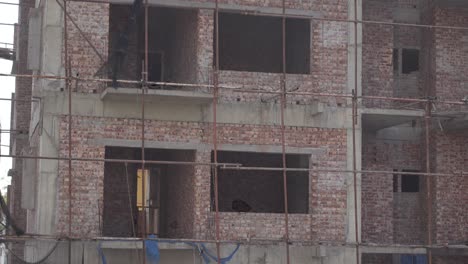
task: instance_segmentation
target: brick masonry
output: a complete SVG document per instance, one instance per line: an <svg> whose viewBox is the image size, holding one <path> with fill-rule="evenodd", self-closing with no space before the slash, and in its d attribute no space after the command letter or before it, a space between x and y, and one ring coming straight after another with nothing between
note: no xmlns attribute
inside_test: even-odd
<svg viewBox="0 0 468 264"><path fill-rule="evenodd" d="M309 176L310 187L309 194L310 213L306 215L291 216L291 239L317 239L331 241L343 241L346 209L346 194L345 175L337 173L314 173ZM80 236L93 236L99 233L98 216L102 215L95 201L102 200L104 180L103 163L74 161L72 165L72 214L72 234ZM139 120L94 118L90 117L78 117L73 119L72 130L73 146L72 155L77 157L96 158L104 158L105 147L90 143L94 139L102 138L139 140L141 136L141 124ZM286 127L286 145L293 147L315 147L325 149L324 154L312 157L314 169L328 167L345 169L346 165L346 133L339 129ZM209 238L215 229L212 223L213 215L210 208L210 172L208 166L196 165L194 169L194 193L189 192L185 195L192 196L194 212L194 220L193 227L186 229L185 233L176 235L188 236L193 233L195 238ZM165 142L193 142L208 143L211 139L211 127L202 123L149 121L145 122L145 138ZM280 131L278 127L245 125L234 125L220 124L218 130L219 144L242 144L279 145ZM244 221L256 221L260 217L269 223L270 228L281 228L280 224L284 219L283 214L248 214L244 217L239 217L235 214L223 213L221 219L221 228L225 239L247 238L248 234L262 238L279 238L284 234L280 231L272 232L262 229L253 234L250 226L243 225ZM57 229L59 233L66 233L68 224L68 162L60 162ZM62 118L60 129L60 153L65 156L68 152L67 118ZM211 154L205 151L196 151L195 161L210 162ZM247 230L241 232L232 232L231 226L241 226ZM300 224L303 219L307 224L306 230L311 230L304 233L304 227ZM175 217L181 220L181 215Z"/></svg>
<svg viewBox="0 0 468 264"><path fill-rule="evenodd" d="M466 202L468 198L466 190L468 186L467 178L455 172L466 171L468 167L468 153L465 147L468 143L466 134L463 130L454 132L444 132L434 128L431 138L433 143L431 147L432 153L431 157L432 169L436 172L451 172L457 174L447 177L438 177L432 180L432 202L434 210L432 221L433 237L435 243L450 243L465 240L468 235L468 222L462 219L467 219L467 211ZM433 76L430 80L431 93L441 99L457 101L466 96L467 88L465 74L467 67L465 61L468 57L467 41L468 36L465 31L437 29L429 33L434 37L434 44L428 47L428 52L434 56L430 68ZM436 25L466 26L468 22L467 8L447 8L435 7L425 16ZM455 111L466 111L466 107L457 107L438 104L436 111L446 112ZM435 263L465 263L467 258L455 257L443 260L437 258Z"/></svg>
<svg viewBox="0 0 468 264"><path fill-rule="evenodd" d="M409 98L419 98L424 94L423 81L421 77L425 75L422 53L422 41L423 29L414 27L398 26L379 24L364 24L363 29L363 95ZM404 1L383 1L367 0L363 2L363 16L365 20L371 20L383 22L411 23L415 23L419 21L412 17L397 16L394 11L398 9L416 13L418 18L424 9L418 0ZM401 70L402 60L401 49L415 49L420 51L420 70L409 74L404 74ZM402 106L408 105L408 103L395 101L369 100L365 100L364 105L368 107L373 107L398 108ZM395 62L393 58L394 53L394 49L398 49L398 58ZM421 106L413 104L409 107L414 108L418 108Z"/></svg>
<svg viewBox="0 0 468 264"><path fill-rule="evenodd" d="M308 92L331 92L342 93L346 91L347 71L347 27L344 23L324 22L311 23L311 75L287 75L287 88ZM345 175L334 173L310 174L310 190L309 205L312 209L308 215L291 216L291 237L298 239L316 239L334 241L343 241L345 232L346 196ZM99 228L96 216L103 215L94 204L102 198L104 171L102 163L74 161L72 165L73 234L82 236L98 234ZM73 119L73 156L103 158L105 151L104 147L85 143L90 140L98 138L141 139L141 128L138 120L77 117ZM213 40L214 16L211 10L197 10L189 22L180 24L180 29L197 33L193 36L189 35L194 46L180 47L183 51L195 58L195 68L186 72L197 72L195 77L180 70L173 81L212 83ZM346 133L339 129L308 128L288 127L286 134L287 145L301 147L318 147L326 150L323 156L315 157L314 166L318 168L346 168ZM210 172L207 166L195 166L193 176L195 191L186 195L193 197L193 226L171 236L191 236L199 238L208 238L214 234L213 215L210 210ZM241 218L226 214L222 214L221 229L226 239L253 237L282 238L281 225L284 215L249 214ZM70 3L69 8L73 18L86 35L92 36L91 41L104 57L108 56L109 30L109 10L114 10L105 4ZM198 123L161 122L147 120L145 139L169 142L200 142L209 143L211 139L211 125ZM218 133L219 143L240 144L275 145L281 144L279 127L221 124ZM69 24L69 50L72 67L81 77L93 77L102 65L98 58L73 25ZM222 84L242 83L246 87L279 90L281 74L222 71L219 79ZM68 162L61 162L58 198L57 233L66 233L68 222ZM330 4L319 1L300 2L287 0L287 7L319 11L325 16L343 19L347 17L347 1L336 1ZM260 96L251 94L235 94L223 90L219 95L223 101L249 101L258 100ZM266 229L253 234L251 228L246 226L243 221L257 221L259 217L272 223L268 227L277 231ZM77 92L90 93L106 88L101 84L79 82ZM62 117L60 151L63 155L67 153L67 121ZM281 1L265 2L238 1L233 4L280 7ZM209 162L211 158L209 152L196 151L195 161ZM248 229L241 232L228 231L232 225ZM287 99L305 102L303 95ZM343 104L340 100L329 99L332 105ZM300 224L302 220L306 222L306 233Z"/></svg>
<svg viewBox="0 0 468 264"><path fill-rule="evenodd" d="M362 238L364 242L385 243L416 244L423 243L425 238L424 231L426 230L423 219L425 218L424 212L420 209L425 200L422 190L417 193L402 193L393 191L393 174L383 174L367 173L362 176L362 222L363 220ZM422 147L421 142L374 139L372 135L367 135L363 143L362 157L363 161L362 165L364 170L378 170L391 171L395 169L400 170L412 170L421 171L424 165L421 163ZM422 181L422 176L419 184L423 185Z"/></svg>
<svg viewBox="0 0 468 264"><path fill-rule="evenodd" d="M288 75L286 81L288 90L300 92L327 92L342 93L346 91L347 69L347 26L343 23L323 21L319 22L311 22L311 75ZM183 23L178 26L178 30L187 30L187 32L196 32L196 35L185 34L185 38L190 38L194 46L179 47L186 55L194 57L195 68L179 71L170 81L204 83L202 84L212 83L213 79L212 67L213 63L213 44L214 16L211 10L198 10L195 17L190 19L188 24ZM108 54L107 42L115 46L115 39L108 40L109 24L109 9L115 11L117 15L114 19L125 18L125 12L122 7L110 7L105 4L98 4L84 5L80 3L71 3L70 8L74 20L86 35L92 36L91 41L105 60L111 62L112 58L107 58ZM103 73L101 68L103 64L84 40L74 26L69 23L69 50L72 67L81 77L92 77L97 73ZM220 71L219 83L227 85L233 84L240 85L247 88L264 89L268 91L280 89L280 74L225 71ZM311 9L331 18L345 19L347 15L347 1L342 1L332 4L322 3L318 1L312 1L306 9ZM272 96L268 94L236 93L221 90L220 97L224 100L232 101L236 100L247 101L263 98L268 99ZM95 92L103 89L106 84L78 83L78 92ZM123 69L122 79L129 79L140 80L139 73L135 72L128 73ZM306 102L305 96L289 96L290 101ZM323 99L335 105L345 103L340 99ZM131 40L128 48L137 47L143 43L138 44ZM138 68L133 58L128 58L128 63ZM183 68L188 64L182 62L178 64ZM294 0L288 3L295 7ZM115 30L116 25L112 24L111 30ZM269 6L275 6L275 3L268 3Z"/></svg>
<svg viewBox="0 0 468 264"><path fill-rule="evenodd" d="M407 80L398 79L394 72L391 55L393 47L414 47L420 49L420 67L417 93L413 95L417 98L432 95L444 100L458 101L466 95L466 81L461 73L466 70L465 60L468 53L466 49L466 33L458 30L428 29L419 30L407 27L392 27L381 25L364 25L363 34L363 94L383 96L401 96L400 89L406 87L398 85L408 84ZM389 243L421 243L427 240L427 210L426 179L422 177L419 197L409 197L410 194L396 194L392 192L392 175L383 175L363 175L363 235L363 241ZM432 228L434 243L445 243L449 241L457 241L466 236L467 223L460 223L462 218L466 218L464 205L452 202L468 200L461 189L466 188L465 180L460 176L438 177L431 180L433 223ZM364 169L390 170L398 168L425 170L425 134L423 130L420 142L402 142L398 143L372 141L372 137L364 136L362 157ZM391 22L409 22L404 20L394 18L393 9L397 8L416 9L420 8L421 22L427 24L461 26L467 24L466 10L450 8L427 8L426 3L415 1L375 1L369 0L363 2L364 19ZM432 172L466 171L466 151L459 147L466 145L466 137L459 133L441 132L436 122L432 122L430 154ZM437 104L433 109L434 113L449 111L466 110L466 107L459 107ZM391 103L375 101L374 104L363 102L367 107L392 107ZM411 95L403 93L404 98ZM415 202L421 206L418 210ZM373 200L378 203L366 202Z"/></svg>
<svg viewBox="0 0 468 264"><path fill-rule="evenodd" d="M468 199L467 187L468 189L468 180L466 176L460 174L455 176L443 177L437 177L433 182L435 188L435 192L432 196L435 204L434 225L434 238L437 243L450 243L465 240L468 235L468 224L466 220L468 216L468 206L466 202ZM441 172L455 172L465 171L468 167L468 154L466 147L468 143L468 139L465 133L453 134L448 135L440 132L434 134L435 164L435 170Z"/></svg>

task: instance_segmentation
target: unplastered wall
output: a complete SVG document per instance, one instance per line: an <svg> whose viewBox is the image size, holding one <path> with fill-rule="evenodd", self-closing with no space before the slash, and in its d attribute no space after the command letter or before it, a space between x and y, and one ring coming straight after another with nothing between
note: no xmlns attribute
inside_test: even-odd
<svg viewBox="0 0 468 264"><path fill-rule="evenodd" d="M336 241L343 241L345 236L346 196L346 175L342 173L314 173L311 177L309 203L312 209L308 215L291 216L291 238ZM99 234L99 221L98 216L103 215L96 202L103 199L104 163L95 161L72 161L72 217L71 224L72 236L95 236ZM105 146L98 143L100 139L141 140L141 121L133 119L88 117L73 117L72 130L73 156L79 158L104 158ZM312 156L312 168L330 168L342 169L346 168L346 131L341 129L287 127L285 132L286 146L320 148L321 152ZM145 139L153 141L187 143L211 143L211 126L203 123L158 121L145 120ZM210 205L210 166L196 165L193 170L194 178L193 214L194 238L211 238L214 231L213 215ZM219 144L234 144L279 145L281 132L278 127L252 125L219 124L218 129ZM57 224L57 233L68 233L68 205L69 201L68 178L68 161L61 161L59 166ZM251 228L240 223L252 218L248 216L234 217L220 223L222 230L230 230L233 224L242 230L236 233L222 233L225 239L245 238ZM60 156L66 156L68 152L68 118L62 117L60 123ZM265 228L283 228L277 225L284 219L284 215L265 215L253 217L265 219ZM200 162L211 162L211 150L196 150L194 161ZM264 228L253 233L258 237L279 238L284 235L279 232L269 232ZM181 188L190 192L190 185ZM186 227L185 223L177 223L181 226ZM186 235L177 232L173 235ZM305 220L306 226L301 223ZM185 205L183 210L188 210ZM180 175L186 173L181 171Z"/></svg>
<svg viewBox="0 0 468 264"><path fill-rule="evenodd" d="M392 58L394 42L394 31L392 26L387 25L369 24L363 25L363 54L362 95L393 97L393 69ZM363 19L384 22L393 22L393 9L395 5L393 1L375 0L363 0ZM392 105L391 102L374 100L368 100L363 102L366 107L388 107Z"/></svg>
<svg viewBox="0 0 468 264"><path fill-rule="evenodd" d="M326 21L312 21L310 27L311 31L310 38L310 74L287 74L286 81L287 90L299 92L318 92L343 93L347 91L346 80L347 82L348 27L346 23ZM226 86L244 88L249 90L256 89L267 91L280 90L281 84L281 74L273 73L222 70L219 74L219 83ZM211 66L213 62L213 39L214 17L213 12L205 14L201 25L204 42L201 60ZM347 19L347 2L343 1L337 2L323 1L323 4L312 4L310 8L317 13L330 18ZM255 101L264 100L271 101L278 97L271 94L245 93L233 92L221 88L220 95L222 101ZM288 100L302 103L317 100L304 96L288 96ZM322 98L325 102L329 102L334 105L345 103L341 100L333 98ZM255 4L244 2L249 6ZM271 2L267 4L276 5Z"/></svg>
<svg viewBox="0 0 468 264"><path fill-rule="evenodd" d="M466 171L468 167L468 153L466 149L468 142L468 138L464 132L452 133L434 132L433 138L435 162L435 172L456 173L452 176L436 177L433 181L435 191L432 195L434 202L434 211L433 230L435 243L450 243L465 240L468 234L468 224L466 220L468 216L468 207L466 202L468 199L468 194L466 191L468 187L468 178L464 175L456 172Z"/></svg>
<svg viewBox="0 0 468 264"><path fill-rule="evenodd" d="M421 40L423 29L417 27L407 26L364 24L363 29L363 93L367 95L408 98L420 98L422 93L421 68L423 60L421 60ZM421 12L422 8L418 0L404 1L395 1L365 0L363 3L363 13L364 19L382 22L391 22L411 24L419 24L421 20ZM414 49L420 51L420 70L407 74L402 73L402 58L401 49ZM373 100L367 100L364 104L369 107L399 107L408 103ZM393 49L399 49L397 61L393 60ZM414 104L410 106L413 108L418 106ZM398 65L392 65L396 62Z"/></svg>
<svg viewBox="0 0 468 264"><path fill-rule="evenodd" d="M432 68L434 77L434 95L443 100L459 101L466 96L468 79L466 78L467 66L465 62L468 57L468 34L464 30L444 29L435 29L432 50L434 57ZM437 243L448 243L462 240L468 236L468 225L461 220L467 218L467 213L466 203L457 203L468 199L466 195L467 182L465 177L458 175L447 177L437 177L432 181L434 186L433 197L434 212L433 225L433 236ZM435 130L431 139L433 143L433 168L435 172L450 172L466 171L468 167L468 156L465 147L468 142L465 131L452 132ZM467 8L444 8L437 6L430 13L434 24L440 26L466 26L468 22ZM466 111L466 106L443 105L439 104L436 111ZM440 263L452 263L452 262L441 259Z"/></svg>
<svg viewBox="0 0 468 264"><path fill-rule="evenodd" d="M434 74L436 79L435 95L441 100L446 100L459 101L467 96L468 82L468 77L465 76L468 69L466 62L468 59L468 33L466 30L446 29L434 29L435 53L434 51L435 61L435 70ZM435 25L442 26L466 26L468 23L468 8L435 8L433 15ZM454 106L442 105L438 105L439 110L461 110ZM466 107L462 108L466 111Z"/></svg>
<svg viewBox="0 0 468 264"><path fill-rule="evenodd" d="M164 204L166 208L165 224L163 228L166 236L176 238L193 238L194 218L195 213L194 209L195 187L196 189L195 178L195 166L179 165L168 165L167 168L165 178L167 182L165 189L167 195ZM195 151L183 151L185 152L171 153L171 160L191 162L195 161Z"/></svg>
<svg viewBox="0 0 468 264"><path fill-rule="evenodd" d="M400 65L398 71L398 73L394 73L394 79L393 96L397 97L410 98L419 98L421 93L420 81L421 71L421 64L418 71L407 73L402 73L403 57L399 55L398 62ZM394 26L394 48L398 48L399 50L408 49L416 50L421 51L421 37L423 29L414 27L402 26ZM394 103L400 105L406 103ZM421 52L418 56L421 57ZM409 23L408 20L404 22Z"/></svg>
<svg viewBox="0 0 468 264"><path fill-rule="evenodd" d="M179 10L170 12L162 10L168 14L170 18L172 14L172 20L168 20L171 25L172 23L171 32L167 33L171 35L173 42L168 44L168 51L165 55L167 60L167 81L176 82L197 83L198 69L198 64L196 63L198 43L197 41L198 35L197 36L199 10Z"/></svg>
<svg viewBox="0 0 468 264"><path fill-rule="evenodd" d="M138 164L110 163L104 164L104 189L103 198L98 201L99 206L102 207L102 215L101 219L102 225L102 231L101 235L112 237L131 237L138 233L135 223L137 222L136 191L136 172L138 168ZM109 159L136 159L139 153L140 149L120 148L107 149L105 157Z"/></svg>
<svg viewBox="0 0 468 264"><path fill-rule="evenodd" d="M433 263L438 264L461 264L468 263L468 257L464 256L437 256L433 258Z"/></svg>
<svg viewBox="0 0 468 264"><path fill-rule="evenodd" d="M421 39L420 65L421 73L421 95L424 96L428 95L432 96L435 95L435 82L436 78L434 73L436 65L435 46L435 41L434 37L435 31L430 29L423 29ZM432 0L421 0L422 7L421 10L421 24L432 25L434 22L434 14L432 5L428 3Z"/></svg>
<svg viewBox="0 0 468 264"><path fill-rule="evenodd" d="M382 243L396 243L407 244L422 243L424 238L425 222L424 210L420 209L423 204L424 196L422 189L417 193L394 193L393 188L393 174L364 173L362 177L362 239L367 242ZM421 170L423 165L421 162L421 144L419 140L406 140L377 137L373 134L365 134L363 138L362 160L363 170L376 170L393 171L394 169L401 170ZM420 185L422 186L422 177L420 177Z"/></svg>
<svg viewBox="0 0 468 264"><path fill-rule="evenodd" d="M109 43L108 54L106 54L108 60L102 70L103 77L112 77L115 70L117 73L117 79L136 80L141 80L141 62L138 61L138 55L141 43L141 39L139 39L139 35L143 33L138 23L130 23L131 7L130 5L119 5L111 4L109 8L109 34L108 39ZM120 50L124 56L121 67L115 68L118 58L114 51L119 50L119 45L121 33L125 31L127 27L129 29L128 36L128 45L126 49ZM108 71L111 75L107 76ZM142 11L138 14L141 15Z"/></svg>
<svg viewBox="0 0 468 264"><path fill-rule="evenodd" d="M109 32L114 32L124 31L130 12L130 5L114 5L95 3L88 5L79 2L69 4L69 10L71 18L79 27L82 33L74 26L72 22L68 21L68 51L73 75L85 78L107 77L108 72L112 71L116 58L112 54L112 50L118 46L118 32L110 37ZM157 20L157 26L161 24L165 27L149 37L152 45L149 50L159 49L164 51L169 66L166 70L167 77L173 81L184 82L207 82L207 77L211 71L211 61L204 59L205 49L200 43L212 41L212 35L208 38L201 26L206 19L206 14L212 14L207 10L175 10L151 8L158 15L152 16L151 20ZM141 28L136 25L130 25L127 53L120 69L118 79L141 80L141 62L138 62L138 53L143 51L143 43ZM107 83L81 81L73 84L76 92L91 93L99 92L107 87ZM85 34L97 51L97 54L81 35ZM62 65L66 61L62 53ZM114 16L110 17L111 11Z"/></svg>
<svg viewBox="0 0 468 264"><path fill-rule="evenodd" d="M71 72L73 76L78 76L84 78L96 78L96 75L107 62L108 47L109 41L108 37L109 27L109 4L99 3L94 3L75 2L71 3L67 3L67 12L71 15L67 22L67 32L68 38L67 45L69 61L69 65L65 65L65 44L62 48L62 65L71 67ZM74 89L78 92L82 92L89 93L98 92L107 85L101 82L83 82L73 83ZM88 39L93 45L97 51L96 53L81 34L85 34ZM70 21L72 20L78 25L79 29ZM97 53L101 54L98 57Z"/></svg>
<svg viewBox="0 0 468 264"><path fill-rule="evenodd" d="M348 35L347 23L326 21L313 21L311 25L311 39L310 64L311 73L306 75L288 75L286 83L289 90L304 92L331 92L342 93L346 91L347 71ZM95 47L102 57L103 62L70 21L68 27L68 42L72 73L84 77L92 78L104 72L102 66L111 67L112 58L109 58L108 43L114 44L114 40L109 40L109 5L95 3L88 5L80 3L71 3L69 8L72 18ZM167 72L168 76L181 82L189 82L210 83L213 79L213 40L214 18L213 11L201 9L196 11L196 20L191 12L190 18L180 17L173 33L176 41L171 47L176 48L182 52L176 53L168 51L168 55L177 54L173 58L181 67L176 70L169 68ZM229 71L220 73L220 84L240 84L244 87L249 88L267 87L266 90L278 90L280 86L280 75L251 72L234 72ZM295 1L285 2L297 9L304 4L310 10L322 16L332 18L347 19L347 2L314 1L300 4ZM105 88L107 84L81 81L74 85L78 92L98 92ZM250 93L226 93L220 94L223 99L231 101L237 100L246 101L263 98L261 95L254 95ZM130 66L123 70L126 77L135 77L138 67L127 58ZM258 6L276 6L275 2L262 4L240 1L234 4ZM304 96L288 96L288 100L303 102L312 100L306 100ZM343 104L342 100L332 98L322 99L333 105ZM129 49L137 45L130 40ZM186 62L187 56L192 58L189 63ZM116 26L111 23L111 31Z"/></svg>

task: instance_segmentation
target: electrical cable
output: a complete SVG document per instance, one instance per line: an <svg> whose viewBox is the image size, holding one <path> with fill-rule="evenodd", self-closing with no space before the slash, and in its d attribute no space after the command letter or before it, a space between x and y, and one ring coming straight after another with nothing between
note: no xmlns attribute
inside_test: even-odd
<svg viewBox="0 0 468 264"><path fill-rule="evenodd" d="M8 247L6 243L4 244L6 249L10 252L11 255L22 263L27 264L40 264L45 262L48 258L55 250L57 247L59 243L59 241L58 239L52 248L44 257L37 261L33 262L29 262L23 259L17 255Z"/></svg>

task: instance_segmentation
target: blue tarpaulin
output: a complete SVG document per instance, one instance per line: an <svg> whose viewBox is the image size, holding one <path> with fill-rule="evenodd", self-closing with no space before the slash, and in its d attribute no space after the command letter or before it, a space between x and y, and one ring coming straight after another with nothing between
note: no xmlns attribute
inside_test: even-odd
<svg viewBox="0 0 468 264"><path fill-rule="evenodd" d="M427 259L426 255L401 255L401 264L427 264Z"/></svg>

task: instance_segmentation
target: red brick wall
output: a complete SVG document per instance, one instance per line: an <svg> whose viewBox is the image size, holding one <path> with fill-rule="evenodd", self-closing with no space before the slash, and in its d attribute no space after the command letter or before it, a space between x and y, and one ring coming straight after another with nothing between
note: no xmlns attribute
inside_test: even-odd
<svg viewBox="0 0 468 264"><path fill-rule="evenodd" d="M466 96L467 86L466 73L468 69L465 62L468 58L468 50L467 46L468 36L467 31L446 29L434 29L433 34L435 39L431 51L434 56L432 68L434 93L441 100L449 100L458 101ZM459 203L456 201L468 201L467 195L468 181L461 174L447 177L438 177L433 180L433 208L434 212L433 225L434 240L438 243L443 243L464 240L468 235L468 223L462 219L468 219L466 202ZM468 154L464 146L468 144L466 134L462 131L458 133L443 132L435 130L432 139L432 148L433 168L435 172L449 172L466 171L468 167ZM468 22L467 8L443 8L435 7L429 15L434 25L466 26ZM438 104L436 111L466 111L466 107L460 107ZM440 263L453 263L449 261Z"/></svg>
<svg viewBox="0 0 468 264"><path fill-rule="evenodd" d="M393 193L393 174L387 174L367 173L362 175L362 238L364 242L387 243L396 243L411 244L415 242L420 242L424 239L423 232L425 229L424 221L420 221L424 218L423 210L414 210L420 208L423 203L423 192L415 193ZM423 164L421 164L421 145L419 142L403 141L387 141L380 139L368 139L363 141L362 160L362 165L364 170L376 170L393 171L394 169L403 170L421 170Z"/></svg>
<svg viewBox="0 0 468 264"><path fill-rule="evenodd" d="M433 259L433 263L436 264L463 264L468 263L468 257L464 256L445 256L443 257L434 257Z"/></svg>
<svg viewBox="0 0 468 264"><path fill-rule="evenodd" d="M78 30L68 18L67 22L68 35L68 52L73 76L79 75L84 78L97 78L95 76L107 60L109 39L108 41L109 23L109 4L78 2L67 3L67 11L70 15L71 19L75 22L97 50L104 60L103 62L96 53L83 37ZM105 83L87 82L79 82L73 85L77 87L77 92L93 92L93 90L99 91L99 89L105 87ZM65 62L64 56L61 62Z"/></svg>
<svg viewBox="0 0 468 264"><path fill-rule="evenodd" d="M460 101L466 94L467 87L466 84L467 80L466 73L468 70L468 65L465 63L468 59L468 51L467 44L468 35L467 31L447 29L435 29L435 58L436 66L435 70L436 80L436 94L440 100L449 100ZM436 8L434 12L434 25L465 26L468 24L468 9L459 8L445 9Z"/></svg>
<svg viewBox="0 0 468 264"><path fill-rule="evenodd" d="M194 205L195 190L196 186L194 174L195 166L188 166L168 165L166 178L168 182L167 185L167 202L166 209L167 221L164 226L166 235L167 237L186 238L194 238L194 218L195 214ZM183 152L175 155L171 160L186 161L194 162L195 152Z"/></svg>
<svg viewBox="0 0 468 264"><path fill-rule="evenodd" d="M106 163L104 166L104 189L103 198L98 200L94 206L99 205L103 210L101 219L103 236L109 236L130 237L139 233L135 225L137 220L136 195L136 171L141 167L137 164L127 164L127 166L123 163ZM111 158L130 159L135 159L139 153L139 149L120 148L118 149L107 149L105 157L111 159ZM128 200L131 199L132 203Z"/></svg>
<svg viewBox="0 0 468 264"><path fill-rule="evenodd" d="M399 73L394 71L393 58L392 56L394 48L403 49L401 48L421 49L422 29L414 27L386 25L364 24L363 29L363 95L411 98L420 98L422 93L421 66L419 71L408 74ZM415 15L422 9L419 5L419 1L415 0L409 1L383 1L367 0L363 2L363 16L365 20L371 20L383 22L415 23L412 17L406 18L395 16L395 12L396 8L403 8L415 11ZM409 103L393 101L371 100L364 100L364 104L368 107L400 107ZM398 64L401 65L402 58L398 57ZM411 104L412 109L420 106L419 105ZM420 62L423 61L420 53Z"/></svg>
<svg viewBox="0 0 468 264"><path fill-rule="evenodd" d="M393 69L392 58L394 42L393 30L392 26L365 24L363 30L362 85L362 95L385 96L389 97L393 96ZM392 8L395 5L390 1L379 1L365 0L363 3L363 20L372 20L386 22L392 22L393 18ZM367 100L363 103L368 107L379 107L392 105L388 102L383 102L376 100Z"/></svg>
<svg viewBox="0 0 468 264"><path fill-rule="evenodd" d="M468 192L466 191L468 187L468 179L465 175L457 174L453 176L436 177L435 182L435 193L432 195L435 200L435 219L434 223L435 227L435 235L434 239L436 243L446 243L464 241L468 235L468 223L466 220L468 216ZM436 172L443 172L447 173L461 171L466 171L468 167L468 153L466 149L468 142L468 138L465 133L461 132L458 134L446 134L439 132L434 134L435 158Z"/></svg>
<svg viewBox="0 0 468 264"><path fill-rule="evenodd" d="M342 93L346 91L347 72L348 30L346 23L341 23L325 21L311 23L311 75L288 75L286 82L288 89L300 92L329 92ZM187 77L176 76L181 81L208 83L212 82L213 48L213 30L214 26L213 11L209 10L199 10L195 23L195 30L188 30L195 33L194 47L182 47L182 51L192 52L195 46L196 54L194 61L197 65L188 71ZM108 4L97 4L85 5L81 3L70 3L69 7L72 17L107 61L108 52L109 8ZM69 51L73 69L83 77L92 77L96 74L103 64L84 40L74 26L70 23L68 27L69 31ZM259 88L259 86L267 86L266 90L278 90L280 86L280 75L245 72L221 72L220 83L225 84L239 83L249 88ZM347 1L341 1L330 3L318 0L305 2L286 1L287 7L306 9L321 12L325 17L347 19ZM271 95L257 95L242 93L231 93L223 90L220 95L226 100L233 101L238 99L242 101L248 101L265 97L269 99ZM105 87L104 83L79 82L77 86L79 92L86 92L99 91ZM250 1L239 1L231 4L240 4L262 6L281 6L281 1L259 3ZM333 105L344 104L344 100L328 98L320 98ZM306 102L305 96L287 96L290 101ZM190 37L186 33L183 38ZM196 78L191 75L196 72ZM315 99L308 99L309 102Z"/></svg>
<svg viewBox="0 0 468 264"><path fill-rule="evenodd" d="M311 48L310 52L311 60L311 74L307 75L291 74L287 75L286 85L288 90L300 92L321 92L344 93L346 89L347 73L347 25L343 23L329 22L311 22ZM238 71L221 71L219 79L220 84L245 88L250 90L255 89L270 91L280 89L280 82L281 74ZM213 34L214 22L213 13L208 11L201 11L199 23L199 36L201 45L199 49L199 62L200 82L206 82L212 80L213 46ZM220 93L221 100L234 101L253 101L262 98L270 101L274 100L275 95L269 94L235 93L222 89ZM323 10L325 16L343 19L347 19L347 1L340 1L340 3L319 5L315 7L317 11ZM288 100L306 102L317 99L306 98L302 96L288 96ZM339 99L319 98L325 101L329 101L334 104L343 102Z"/></svg>
<svg viewBox="0 0 468 264"><path fill-rule="evenodd" d="M309 216L297 216L302 219L312 218L310 226L311 233L305 234L297 229L296 235L291 238L300 238L311 237L322 240L343 241L345 232L346 196L345 174L336 173L314 173L312 176L309 203L313 209ZM102 163L74 161L72 170L73 178L72 186L73 210L72 230L74 235L84 236L97 234L99 230L97 216L102 214L94 205L98 199L102 199L104 169ZM74 117L73 122L73 147L72 155L77 157L100 158L104 157L104 147L90 142L90 140L98 138L129 139L140 140L140 120L110 118ZM297 147L316 147L325 149L324 154L313 158L315 168L324 168L328 166L342 169L346 167L346 134L343 130L335 129L307 128L290 127L286 129L286 145ZM211 140L210 130L205 124L199 123L147 121L145 138L158 141L181 142L203 142L207 143ZM198 165L194 168L195 174L194 225L196 238L207 238L214 230L214 226L210 226L210 174L209 167ZM276 145L280 144L280 131L278 127L245 125L219 125L219 143L238 144L263 144ZM68 223L68 176L67 162L63 160L60 164L60 171L58 205L58 232L66 232ZM63 118L60 128L60 154L66 156L68 147L67 136L67 119ZM211 161L210 152L197 151L195 160L206 162ZM282 218L272 214L269 221L276 223ZM259 230L258 235L269 235L263 230ZM236 218L235 221L242 221L242 218ZM223 227L228 223L222 222ZM276 236L272 233L269 237Z"/></svg>

